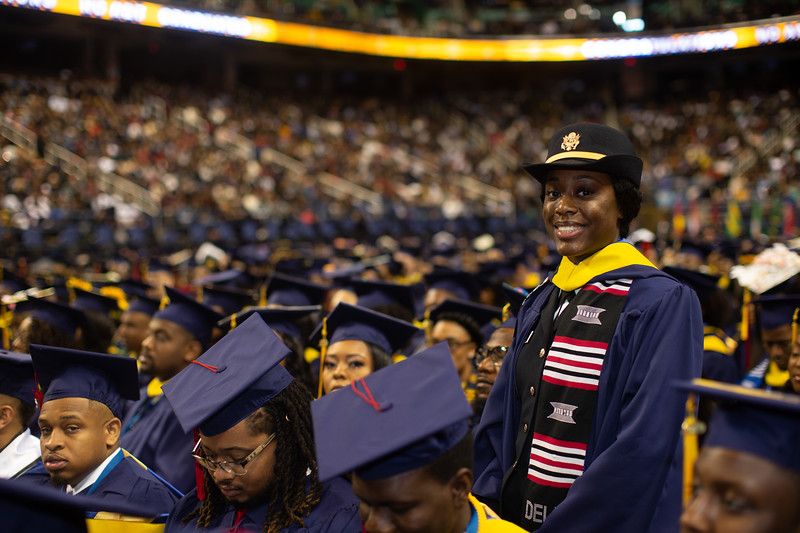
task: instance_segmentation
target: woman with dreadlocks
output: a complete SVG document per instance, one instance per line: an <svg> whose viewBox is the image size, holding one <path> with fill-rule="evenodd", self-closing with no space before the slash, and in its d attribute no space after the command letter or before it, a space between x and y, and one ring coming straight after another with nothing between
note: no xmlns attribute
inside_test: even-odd
<svg viewBox="0 0 800 533"><path fill-rule="evenodd" d="M170 515L165 531L233 530L237 531L361 533L358 503L348 482L341 478L324 484L318 480L310 412L311 395L279 363L290 351L256 312L161 388L185 431L195 430L196 444L192 453L198 465L198 487L183 498Z"/></svg>

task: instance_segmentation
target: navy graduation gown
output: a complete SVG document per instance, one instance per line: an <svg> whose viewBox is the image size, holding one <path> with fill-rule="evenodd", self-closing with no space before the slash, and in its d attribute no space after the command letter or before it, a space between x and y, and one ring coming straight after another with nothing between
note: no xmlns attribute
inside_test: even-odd
<svg viewBox="0 0 800 533"><path fill-rule="evenodd" d="M349 482L342 478L336 478L323 484L323 492L319 502L304 520L305 527L293 525L280 531L287 533L362 533L362 526L358 509L358 500L352 491ZM268 509L267 505L249 509L238 526L235 525L237 510L231 505L227 505L223 513L212 527L213 531L262 531ZM195 489L182 498L169 517L165 529L165 533L198 531L195 519L183 524L183 518L202 504L197 498Z"/></svg>
<svg viewBox="0 0 800 533"><path fill-rule="evenodd" d="M583 474L572 485L564 501L548 514L539 532L577 533L588 530L638 532L677 531L680 507L682 449L679 445L681 423L684 416L685 397L672 387L673 381L699 378L702 364L703 332L699 302L693 291L657 269L641 266L628 266L596 276L591 282L631 277L633 283L604 360ZM515 372L521 348L555 286L548 280L525 301L518 315L515 337L488 400L476 433L474 495L495 505L499 501L504 477L518 457L515 443L520 424L520 393L516 388Z"/></svg>
<svg viewBox="0 0 800 533"><path fill-rule="evenodd" d="M183 493L190 491L195 485L195 462L191 455L191 451L194 445L193 435L183 431L168 401L162 395L139 400L129 412L123 424L123 431L120 441L121 446Z"/></svg>
<svg viewBox="0 0 800 533"><path fill-rule="evenodd" d="M723 332L717 330L716 328L706 327L704 334L704 349L702 369L702 377L706 379L736 384L739 382L739 371L737 363L733 356L729 354L731 350L727 342L727 338Z"/></svg>
<svg viewBox="0 0 800 533"><path fill-rule="evenodd" d="M157 516L169 513L179 500L180 495L132 457L127 454L104 476L97 481L90 487L79 494L115 503L122 502L131 504L140 508L143 516ZM50 478L43 464L39 464L18 479L41 484L49 484Z"/></svg>

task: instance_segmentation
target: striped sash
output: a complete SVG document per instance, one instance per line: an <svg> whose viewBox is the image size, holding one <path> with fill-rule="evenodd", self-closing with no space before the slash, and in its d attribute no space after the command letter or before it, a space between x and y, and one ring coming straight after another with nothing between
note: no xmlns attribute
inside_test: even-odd
<svg viewBox="0 0 800 533"><path fill-rule="evenodd" d="M526 436L519 447L520 453L515 469L508 477L502 497L511 496L510 501L502 501L502 508L512 516L502 515L530 531L538 529L552 510L565 498L570 487L583 474L604 357L614 333L632 283L632 279L616 279L588 284L582 287L567 304L552 301L546 305L529 341L520 353L516 371L518 390L531 393L522 395L523 407L523 426ZM557 289L550 298L555 300Z"/></svg>

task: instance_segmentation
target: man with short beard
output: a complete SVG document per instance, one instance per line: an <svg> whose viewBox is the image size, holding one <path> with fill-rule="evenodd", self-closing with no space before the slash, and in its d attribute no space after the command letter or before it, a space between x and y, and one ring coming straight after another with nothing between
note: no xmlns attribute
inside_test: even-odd
<svg viewBox="0 0 800 533"><path fill-rule="evenodd" d="M192 435L182 430L169 404L164 399L161 386L203 353L212 343L212 332L221 315L210 308L170 287L165 287L167 297L162 308L156 312L149 321L147 335L142 342L139 357L142 372L154 379L143 392L141 400L129 408L123 422L121 444L182 492L190 491L195 482L194 465L190 455L193 444Z"/></svg>
<svg viewBox="0 0 800 533"><path fill-rule="evenodd" d="M137 373L135 360L125 357L31 344L31 356L38 386L44 391L38 423L41 431L42 464L30 470L19 479L42 483L47 481L69 494L80 494L113 502L128 502L140 507L143 515L156 516L167 513L172 509L180 494L119 446L120 421L124 400L138 400Z"/></svg>
<svg viewBox="0 0 800 533"><path fill-rule="evenodd" d="M162 388L184 431L190 432L196 428L198 438L192 454L201 470L198 486L180 501L167 521L165 532L231 529L239 531L361 533L361 525L358 515L358 502L346 480L338 478L322 484L318 479L310 412L311 394L279 363L290 352L257 312L235 328Z"/></svg>

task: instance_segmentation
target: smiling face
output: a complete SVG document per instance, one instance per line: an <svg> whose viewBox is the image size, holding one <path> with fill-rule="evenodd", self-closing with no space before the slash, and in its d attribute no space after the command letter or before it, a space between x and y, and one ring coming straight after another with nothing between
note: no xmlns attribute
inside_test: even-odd
<svg viewBox="0 0 800 533"><path fill-rule="evenodd" d="M267 501L270 487L275 477L275 468L276 460L275 453L277 441L273 440L246 465L246 474L239 476L229 473L221 468L209 473L225 499L237 508L247 508L262 504ZM212 436L201 435L203 456L214 461L241 461L268 439L268 434L251 430L247 418L220 434Z"/></svg>
<svg viewBox="0 0 800 533"><path fill-rule="evenodd" d="M121 423L104 404L84 398L64 398L49 400L43 404L38 421L41 432L40 444L43 462L53 481L60 485L68 484L74 486L96 468L118 447L119 435Z"/></svg>
<svg viewBox="0 0 800 533"><path fill-rule="evenodd" d="M323 390L327 394L334 390L347 386L352 382L368 375L374 371L374 361L369 347L365 342L356 340L343 340L331 344L327 350L323 367Z"/></svg>
<svg viewBox="0 0 800 533"><path fill-rule="evenodd" d="M544 185L543 218L548 232L555 243L558 253L569 258L574 263L580 262L619 238L619 222L621 215L616 199L612 179L608 174L577 169L554 169L548 176Z"/></svg>
<svg viewBox="0 0 800 533"><path fill-rule="evenodd" d="M682 533L800 533L800 512L797 503L800 498L800 483L798 474L781 468L772 462L752 454L720 447L704 447L697 460L694 493L680 520Z"/></svg>

